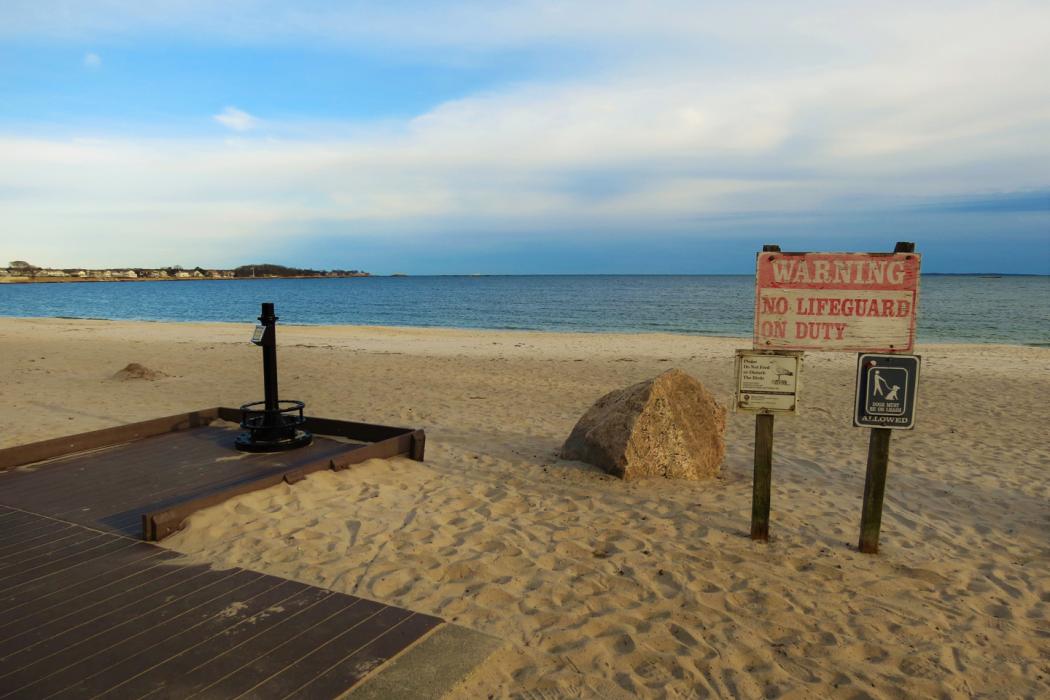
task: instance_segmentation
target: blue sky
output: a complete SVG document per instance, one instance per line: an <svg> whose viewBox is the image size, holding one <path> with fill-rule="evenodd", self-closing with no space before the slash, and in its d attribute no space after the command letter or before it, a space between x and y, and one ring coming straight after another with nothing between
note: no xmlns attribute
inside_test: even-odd
<svg viewBox="0 0 1050 700"><path fill-rule="evenodd" d="M413 273L729 273L750 271L757 246L770 241L792 250L881 250L900 240L915 240L929 272L1050 272L1050 4L1035 1L898 3L492 2L290 3L8 0L0 5L0 260L21 259L48 266L228 266L255 261Z"/></svg>

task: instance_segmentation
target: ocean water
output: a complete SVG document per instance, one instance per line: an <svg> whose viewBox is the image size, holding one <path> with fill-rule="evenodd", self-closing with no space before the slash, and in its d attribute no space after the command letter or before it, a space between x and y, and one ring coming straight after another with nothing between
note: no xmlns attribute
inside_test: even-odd
<svg viewBox="0 0 1050 700"><path fill-rule="evenodd" d="M586 276L462 276L307 279L197 280L192 281L28 284L0 284L0 312L1 316L124 319L163 321L214 321L254 323L262 301L273 301L283 324L346 324L601 332L662 332L707 335L751 336L755 280L753 276L660 276L590 275ZM981 342L1050 345L1050 276L947 276L925 275L920 288L919 342Z"/></svg>

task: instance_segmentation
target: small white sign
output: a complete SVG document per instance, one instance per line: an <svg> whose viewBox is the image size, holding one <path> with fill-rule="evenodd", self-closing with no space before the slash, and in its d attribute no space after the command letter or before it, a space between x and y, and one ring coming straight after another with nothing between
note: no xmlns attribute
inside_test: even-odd
<svg viewBox="0 0 1050 700"><path fill-rule="evenodd" d="M254 330L251 342L255 344L261 344L266 330L266 326L262 325L257 325Z"/></svg>
<svg viewBox="0 0 1050 700"><path fill-rule="evenodd" d="M737 387L733 410L756 413L798 413L798 405L803 353L799 351L769 351L742 349L736 351L736 369Z"/></svg>

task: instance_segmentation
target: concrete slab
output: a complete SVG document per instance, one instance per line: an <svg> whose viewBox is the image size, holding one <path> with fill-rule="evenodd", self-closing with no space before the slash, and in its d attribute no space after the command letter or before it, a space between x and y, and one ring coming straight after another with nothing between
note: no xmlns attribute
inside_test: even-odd
<svg viewBox="0 0 1050 700"><path fill-rule="evenodd" d="M343 696L347 700L398 700L443 698L498 649L503 645L499 639L461 626L446 623L377 670L372 676Z"/></svg>

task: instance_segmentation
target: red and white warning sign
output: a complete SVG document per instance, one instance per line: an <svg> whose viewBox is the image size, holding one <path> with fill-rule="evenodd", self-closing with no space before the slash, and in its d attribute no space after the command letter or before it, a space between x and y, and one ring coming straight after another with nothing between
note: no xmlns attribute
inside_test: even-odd
<svg viewBox="0 0 1050 700"><path fill-rule="evenodd" d="M761 252L757 258L754 345L755 349L777 349L895 353L911 351L914 344L921 257L915 253L801 253Z"/></svg>

